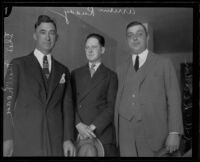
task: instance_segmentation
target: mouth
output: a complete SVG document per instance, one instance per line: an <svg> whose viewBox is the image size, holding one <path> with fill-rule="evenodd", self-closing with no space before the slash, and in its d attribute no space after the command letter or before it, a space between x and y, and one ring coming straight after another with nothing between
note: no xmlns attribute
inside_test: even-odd
<svg viewBox="0 0 200 162"><path fill-rule="evenodd" d="M132 44L133 46L137 46L140 45L140 42L133 42Z"/></svg>
<svg viewBox="0 0 200 162"><path fill-rule="evenodd" d="M92 52L91 54L87 54L88 57L93 57L93 56Z"/></svg>
<svg viewBox="0 0 200 162"><path fill-rule="evenodd" d="M45 46L51 46L51 43L49 42L44 43Z"/></svg>

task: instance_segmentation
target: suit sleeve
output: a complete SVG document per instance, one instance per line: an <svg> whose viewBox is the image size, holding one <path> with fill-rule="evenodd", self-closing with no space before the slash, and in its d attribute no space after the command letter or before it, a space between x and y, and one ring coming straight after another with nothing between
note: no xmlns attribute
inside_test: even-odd
<svg viewBox="0 0 200 162"><path fill-rule="evenodd" d="M14 124L13 119L15 106L18 92L19 76L19 69L15 60L13 60L9 65L7 71L4 81L4 109L3 113L4 121L4 140L9 140L13 139L13 130Z"/></svg>
<svg viewBox="0 0 200 162"><path fill-rule="evenodd" d="M168 58L165 65L165 85L167 98L168 116L168 129L169 133L172 132L177 132L181 134L183 134L183 125L182 116L181 103L181 99L180 88L179 86L177 77L176 72L171 61Z"/></svg>
<svg viewBox="0 0 200 162"><path fill-rule="evenodd" d="M75 107L75 127L79 122L80 124L81 120L76 110L76 102L77 104L76 99L76 88L75 75L74 71L73 70L71 74L71 78L72 92L74 101L73 99Z"/></svg>
<svg viewBox="0 0 200 162"><path fill-rule="evenodd" d="M74 110L73 101L72 90L70 80L70 74L68 69L66 69L66 77L65 75L66 84L64 97L63 104L64 121L64 141L69 140L75 141L74 140Z"/></svg>
<svg viewBox="0 0 200 162"><path fill-rule="evenodd" d="M94 124L96 127L96 132L100 134L109 124L113 122L114 125L114 113L115 101L117 93L118 85L118 81L116 73L112 73L110 78L109 85L107 93L107 103L103 112L94 120L92 124Z"/></svg>

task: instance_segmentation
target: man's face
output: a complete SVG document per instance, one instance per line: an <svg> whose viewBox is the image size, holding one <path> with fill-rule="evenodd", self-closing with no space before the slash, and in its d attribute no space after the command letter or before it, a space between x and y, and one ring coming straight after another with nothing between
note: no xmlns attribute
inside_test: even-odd
<svg viewBox="0 0 200 162"><path fill-rule="evenodd" d="M93 62L95 62L100 61L102 53L103 54L105 50L105 48L101 46L97 38L93 37L91 37L88 39L87 40L85 44L85 50L86 56L88 60L88 61Z"/></svg>
<svg viewBox="0 0 200 162"><path fill-rule="evenodd" d="M146 34L144 28L140 25L134 25L136 26L132 26L127 29L127 38L128 44L132 52L136 54L143 52L147 47L148 36Z"/></svg>
<svg viewBox="0 0 200 162"><path fill-rule="evenodd" d="M57 39L57 33L55 27L52 23L48 23L44 22L42 23L37 27L33 36L35 41L36 41L36 48L45 54L47 54L51 52L54 46Z"/></svg>

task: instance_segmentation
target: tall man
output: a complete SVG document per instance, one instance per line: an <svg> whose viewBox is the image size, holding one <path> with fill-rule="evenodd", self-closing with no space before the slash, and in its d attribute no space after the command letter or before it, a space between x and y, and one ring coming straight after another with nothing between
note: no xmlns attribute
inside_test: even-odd
<svg viewBox="0 0 200 162"><path fill-rule="evenodd" d="M36 43L36 49L28 55L18 58L12 60L8 69L5 81L4 104L4 142L3 146L4 156L64 156L72 156L75 151L74 146L72 142L74 134L73 132L74 122L74 117L71 87L70 82L70 75L67 67L55 60L51 54L53 48L56 42L58 36L55 22L49 17L45 15L40 15L35 25L35 30L33 37Z"/></svg>
<svg viewBox="0 0 200 162"><path fill-rule="evenodd" d="M87 64L79 68L72 71L72 86L76 101L76 127L79 134L82 139L96 137L100 139L103 144L105 152L105 156L116 156L116 142L114 124L114 107L118 84L117 77L116 73L115 73L103 65L102 60L102 56L105 50L104 46L105 42L104 38L98 34L91 34L87 36L85 44L85 51L88 62Z"/></svg>
<svg viewBox="0 0 200 162"><path fill-rule="evenodd" d="M148 157L157 156L164 148L171 153L179 148L180 136L183 132L181 105L181 99L178 82L175 70L170 60L162 57L153 53L147 49L148 34L147 30L143 24L139 22L132 22L127 25L126 32L128 45L131 51L131 55L129 59L120 66L119 66L117 70L119 82L119 85L116 103L115 120L117 140L120 150L120 156L137 156L141 157L148 156Z"/></svg>

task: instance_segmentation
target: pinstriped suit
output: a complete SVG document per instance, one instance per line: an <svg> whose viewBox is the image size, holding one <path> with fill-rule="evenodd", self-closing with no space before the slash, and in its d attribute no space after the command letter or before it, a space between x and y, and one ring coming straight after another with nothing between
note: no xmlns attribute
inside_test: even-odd
<svg viewBox="0 0 200 162"><path fill-rule="evenodd" d="M13 156L63 156L63 142L66 140L73 139L74 121L73 115L72 98L69 72L67 68L52 58L52 68L49 80L49 87L45 89L45 82L43 78L42 70L36 57L32 54L18 58L12 60L5 79L5 85L7 88L4 93L4 140L8 140L10 139L14 140L14 151ZM8 87L13 89L12 94ZM11 105L8 107L8 102ZM61 84L61 78L63 79Z"/></svg>

